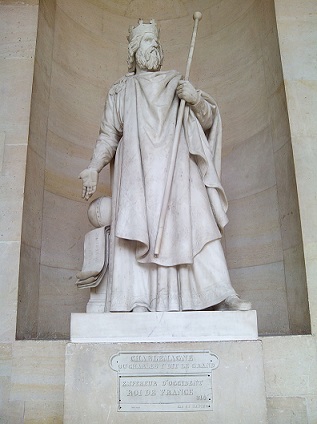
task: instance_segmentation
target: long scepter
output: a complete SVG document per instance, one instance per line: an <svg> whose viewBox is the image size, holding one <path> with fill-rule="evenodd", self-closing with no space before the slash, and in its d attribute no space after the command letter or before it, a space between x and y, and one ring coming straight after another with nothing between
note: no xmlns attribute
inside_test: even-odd
<svg viewBox="0 0 317 424"><path fill-rule="evenodd" d="M181 128L184 114L185 104L186 103L184 99L181 99L177 117L175 132L172 148L170 163L168 171L165 189L163 199L159 222L154 252L155 257L159 256L162 241L163 233L171 190L172 186L173 174L174 174L176 159L179 142ZM199 21L201 20L202 16L201 12L195 12L193 16L194 21L194 25L190 48L189 52L184 80L188 80L189 78L190 69L194 50L195 43L198 27Z"/></svg>

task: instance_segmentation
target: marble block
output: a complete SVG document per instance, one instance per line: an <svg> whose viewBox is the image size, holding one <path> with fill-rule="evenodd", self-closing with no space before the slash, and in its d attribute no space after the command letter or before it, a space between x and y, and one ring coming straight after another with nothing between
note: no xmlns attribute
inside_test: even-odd
<svg viewBox="0 0 317 424"><path fill-rule="evenodd" d="M264 373L261 341L226 341L228 342L166 343L104 343L92 344L68 343L66 352L64 424L109 423L125 423L136 424L145 423L158 424L164 423L183 424L191 423L212 424L226 423L261 424L267 423ZM196 361L205 355L216 358L215 366L207 370L204 362Z"/></svg>
<svg viewBox="0 0 317 424"><path fill-rule="evenodd" d="M203 341L232 340L256 340L258 336L256 311L217 311L209 312L205 311L175 312L127 313L76 313L71 315L71 341L75 343L118 342L156 342Z"/></svg>

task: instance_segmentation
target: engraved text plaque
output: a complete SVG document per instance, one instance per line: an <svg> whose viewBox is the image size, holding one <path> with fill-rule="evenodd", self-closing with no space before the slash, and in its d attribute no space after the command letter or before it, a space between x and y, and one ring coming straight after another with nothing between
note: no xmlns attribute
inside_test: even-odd
<svg viewBox="0 0 317 424"><path fill-rule="evenodd" d="M209 351L188 351L184 352L121 352L111 358L111 368L118 372L118 411L185 411L212 410L213 403L212 388L212 377L211 373L219 364L218 357Z"/></svg>

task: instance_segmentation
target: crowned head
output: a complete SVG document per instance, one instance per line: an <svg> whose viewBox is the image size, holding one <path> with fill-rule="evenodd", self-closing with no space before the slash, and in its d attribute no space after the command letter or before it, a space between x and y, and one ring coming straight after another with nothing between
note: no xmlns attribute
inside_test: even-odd
<svg viewBox="0 0 317 424"><path fill-rule="evenodd" d="M138 24L137 26L130 26L129 29L129 34L127 38L129 42L130 43L135 37L142 36L146 33L151 33L158 41L159 37L159 30L157 27L156 21L153 19L148 23L144 23L143 19L139 19Z"/></svg>
<svg viewBox="0 0 317 424"><path fill-rule="evenodd" d="M135 72L137 68L148 71L155 71L160 70L163 59L163 51L159 41L159 30L154 19L148 23L144 23L144 21L140 19L137 26L129 28L129 34L127 38L129 42L128 51L128 64L129 72Z"/></svg>

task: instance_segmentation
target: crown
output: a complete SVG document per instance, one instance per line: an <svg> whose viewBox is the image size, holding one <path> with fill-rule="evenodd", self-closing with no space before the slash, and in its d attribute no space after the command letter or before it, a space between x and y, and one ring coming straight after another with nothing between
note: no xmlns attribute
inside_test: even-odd
<svg viewBox="0 0 317 424"><path fill-rule="evenodd" d="M157 39L159 36L159 31L156 24L156 22L153 18L149 23L144 23L143 19L139 19L138 24L138 25L134 27L132 26L129 27L129 34L127 38L130 43L134 37L139 35L143 35L146 33L152 33Z"/></svg>

